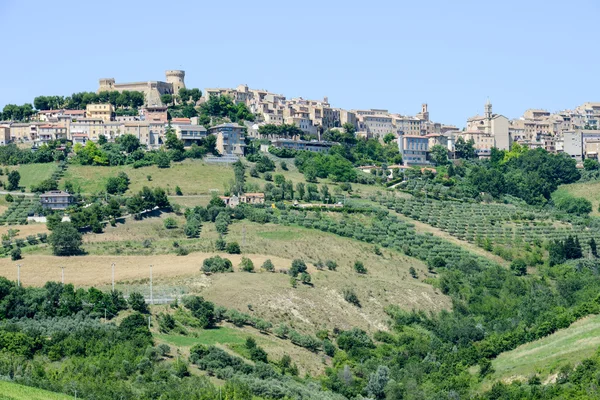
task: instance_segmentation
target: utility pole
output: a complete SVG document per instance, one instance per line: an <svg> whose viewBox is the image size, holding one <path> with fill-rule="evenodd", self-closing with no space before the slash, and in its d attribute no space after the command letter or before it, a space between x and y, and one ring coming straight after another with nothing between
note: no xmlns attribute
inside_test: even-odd
<svg viewBox="0 0 600 400"><path fill-rule="evenodd" d="M115 263L113 262L111 266L112 268L112 289L114 292L115 288Z"/></svg>
<svg viewBox="0 0 600 400"><path fill-rule="evenodd" d="M150 302L152 305L154 304L153 299L153 284L152 265L150 265Z"/></svg>
<svg viewBox="0 0 600 400"><path fill-rule="evenodd" d="M60 267L62 271L61 272L62 283L64 286L64 272L65 266L62 266Z"/></svg>
<svg viewBox="0 0 600 400"><path fill-rule="evenodd" d="M17 264L18 274L17 279L18 287L20 287L20 270L21 264Z"/></svg>

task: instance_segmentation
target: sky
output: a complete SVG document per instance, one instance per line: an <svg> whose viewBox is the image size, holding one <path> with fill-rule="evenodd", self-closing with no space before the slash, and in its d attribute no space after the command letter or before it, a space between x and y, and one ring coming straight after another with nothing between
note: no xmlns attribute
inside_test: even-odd
<svg viewBox="0 0 600 400"><path fill-rule="evenodd" d="M431 120L463 127L468 117L482 113L486 99L491 99L494 112L516 119L529 107L555 111L572 108L587 101L600 101L599 81L596 75L600 59L596 44L600 28L596 21L600 8L599 0L581 0L569 3L559 0L482 0L342 1L334 0L276 1L118 0L104 0L100 2L65 0L44 1L0 0L0 39L3 43L4 56L0 66L0 105L31 103L37 95L69 95L74 92L97 90L99 78L113 77L119 82L163 80L166 69L185 69L187 87L234 87L241 84L282 94L289 98L321 99L327 95L332 106L348 109L381 108L411 116L420 111L421 103L428 103Z"/></svg>

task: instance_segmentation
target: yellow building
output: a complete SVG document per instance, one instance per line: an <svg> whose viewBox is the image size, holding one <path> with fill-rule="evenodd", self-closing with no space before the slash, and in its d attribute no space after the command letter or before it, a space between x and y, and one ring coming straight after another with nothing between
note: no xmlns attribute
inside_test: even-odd
<svg viewBox="0 0 600 400"><path fill-rule="evenodd" d="M101 119L105 122L110 122L114 114L114 107L110 104L106 104L88 104L86 108L86 117L93 119Z"/></svg>

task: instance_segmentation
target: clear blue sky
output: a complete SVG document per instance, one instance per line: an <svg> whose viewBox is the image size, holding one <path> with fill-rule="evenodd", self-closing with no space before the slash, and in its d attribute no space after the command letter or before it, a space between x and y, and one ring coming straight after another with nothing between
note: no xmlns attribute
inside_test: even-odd
<svg viewBox="0 0 600 400"><path fill-rule="evenodd" d="M526 108L544 108L552 111L572 107L587 101L600 101L597 73L600 55L597 51L599 0L585 0L569 3L557 0L483 1L468 0L390 1L247 1L148 0L144 1L108 0L97 2L66 0L44 1L0 0L0 36L5 54L0 65L0 104L32 102L36 95L68 95L77 91L96 91L100 77L114 77L117 81L164 80L165 69L185 69L187 87L234 87L241 83L294 97L317 99L327 95L334 106L345 108L386 108L394 112L415 115L422 102L428 102L432 120L464 126L467 117L483 112L484 101L490 97L495 111L510 118L519 117Z"/></svg>

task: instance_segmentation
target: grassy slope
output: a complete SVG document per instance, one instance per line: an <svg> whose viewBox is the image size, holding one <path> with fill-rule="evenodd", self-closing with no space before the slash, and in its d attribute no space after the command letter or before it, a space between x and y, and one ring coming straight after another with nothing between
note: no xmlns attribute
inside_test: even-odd
<svg viewBox="0 0 600 400"><path fill-rule="evenodd" d="M103 190L107 179L123 171L128 175L131 181L130 191L138 191L144 186L154 187L158 186L167 189L174 195L175 186L180 186L184 195L208 195L212 189L217 189L221 195L234 178L232 167L226 165L208 164L200 160L186 160L180 163L172 163L170 168L162 169L152 166L135 169L130 166L103 167L91 166L70 165L61 182L61 186L68 180L85 193L91 193ZM280 162L284 159L276 159L276 169L271 175L282 174L294 183L305 182L304 177L293 164L293 159L284 160L288 166L288 171L281 170ZM382 186L353 184L354 192L361 194L368 194L380 190L385 190ZM248 171L246 175L251 190L260 190L267 183L262 176L258 178L250 177ZM180 204L185 205L192 205L203 204L188 198L182 197ZM329 184L332 190L336 184L326 179L319 180L319 184ZM152 181L147 180L148 175L152 176Z"/></svg>
<svg viewBox="0 0 600 400"><path fill-rule="evenodd" d="M600 315L594 315L578 321L571 326L539 340L522 345L514 350L500 354L493 362L493 366L496 372L485 380L481 386L485 389L489 389L494 381L500 380L509 381L525 379L534 374L540 375L542 381L553 380L560 367L568 363L574 365L583 359L592 355L600 345Z"/></svg>
<svg viewBox="0 0 600 400"><path fill-rule="evenodd" d="M56 164L52 163L40 163L36 164L26 164L15 167L13 166L7 167L9 171L18 170L20 177L20 186L25 187L27 191L30 191L32 185L38 184L44 180L49 179L54 171L57 169ZM6 185L7 181L7 177L4 168L3 170L4 174L0 176L0 180Z"/></svg>
<svg viewBox="0 0 600 400"><path fill-rule="evenodd" d="M289 355L299 368L301 377L306 373L314 375L322 373L325 366L322 360L322 355L313 353L301 347L293 345L289 340L283 340L271 334L263 334L252 328L248 327L239 328L226 324L215 329L201 330L188 329L192 334L188 336L155 333L155 337L159 344L163 342L175 347L179 353L188 356L190 348L196 344L213 345L223 348L228 351L244 357L248 356L244 346L246 338L252 337L258 345L266 350L270 360L275 361L280 359L285 354Z"/></svg>
<svg viewBox="0 0 600 400"><path fill-rule="evenodd" d="M600 212L599 208L600 204L600 182L586 182L584 183L577 183L565 185L560 186L558 190L555 194L559 196L563 193L567 193L573 196L578 197L582 197L587 199L591 201L593 207L591 215L600 216Z"/></svg>
<svg viewBox="0 0 600 400"><path fill-rule="evenodd" d="M62 400L73 399L74 397L25 386L9 382L0 381L0 400Z"/></svg>
<svg viewBox="0 0 600 400"><path fill-rule="evenodd" d="M152 166L135 169L130 166L100 167L90 166L70 165L61 181L61 185L69 181L86 193L98 192L104 189L107 179L114 176L123 171L130 177L130 192L137 192L144 186L165 188L174 194L175 186L180 186L184 194L189 195L208 194L211 189L216 189L222 194L225 186L233 177L233 167L206 163L196 160L187 160L180 163L173 163L170 168L160 169L156 166ZM150 182L147 178L148 174L153 178Z"/></svg>
<svg viewBox="0 0 600 400"><path fill-rule="evenodd" d="M449 299L420 280L427 276L427 268L422 262L393 251L384 250L384 256L375 256L372 245L314 230L268 224L262 225L246 221L232 224L226 239L240 243L243 255L252 259L257 269L269 257L278 269L289 268L293 259L302 258L308 263L331 259L339 263L338 272L318 271L309 264L314 286L299 285L297 289L291 288L288 275L276 273L249 273L218 274L207 277L199 273L203 259L214 254L214 242L218 237L213 224L204 224L200 239L182 239L181 228L166 231L162 223L162 217L130 222L115 228L110 227L101 235L86 235L86 248L90 254L84 257L60 258L51 256L46 248L40 248L37 254L25 253L20 277L25 284L42 285L48 280L58 280L60 276L60 265L66 266L65 279L77 285L107 285L110 281L110 263L117 262L116 279L121 282L116 286L126 293L133 289L148 293L149 264L153 264L155 297L170 297L186 293L199 293L218 304L248 312L248 305L253 306L253 314L275 322L286 321L308 329L359 326L369 330L385 328L387 319L383 308L389 304L396 304L408 309L438 310L450 307ZM355 290L363 306L358 308L344 301L341 292L347 287ZM3 258L0 262L0 274L12 279L16 279L16 268L10 260ZM175 240L185 247L196 251L185 257L178 257L173 254ZM370 272L362 277L351 270L355 260L362 260ZM242 257L238 255L223 255L231 259L236 269ZM144 249L141 244L146 237L153 240L152 248ZM421 277L413 280L408 271L412 265Z"/></svg>

